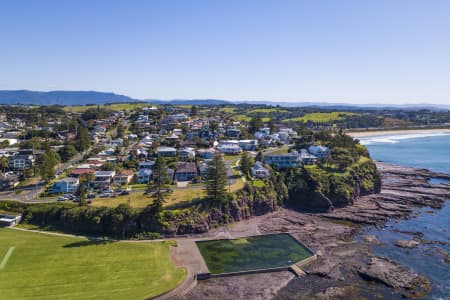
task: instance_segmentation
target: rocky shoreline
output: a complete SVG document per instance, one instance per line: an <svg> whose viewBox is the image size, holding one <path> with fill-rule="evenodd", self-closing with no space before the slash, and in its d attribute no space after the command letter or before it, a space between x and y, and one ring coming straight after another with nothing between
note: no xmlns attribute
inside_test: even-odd
<svg viewBox="0 0 450 300"><path fill-rule="evenodd" d="M371 253L371 246L380 242L373 236L363 236L359 241L355 238L364 226L382 226L389 220L411 218L415 208L423 207L442 208L450 195L450 184L429 184L431 178L450 179L450 175L432 172L427 170L393 165L377 162L377 167L381 174L383 186L380 193L360 197L352 206L337 209L328 213L315 214L303 213L287 209L280 209L273 213L212 230L202 236L217 237L232 237L242 235L281 232L289 232L316 252L319 260L303 268L307 276L293 281L293 275L287 272L281 273L219 278L200 283L183 298L186 299L244 299L351 299L361 297L372 299L386 297L390 299L415 298L426 296L430 289L430 283L428 279L389 259ZM412 233L412 239L408 241L398 241L397 246L404 247L414 247L421 243L434 243L422 239L419 233ZM441 253L447 263L449 253Z"/></svg>

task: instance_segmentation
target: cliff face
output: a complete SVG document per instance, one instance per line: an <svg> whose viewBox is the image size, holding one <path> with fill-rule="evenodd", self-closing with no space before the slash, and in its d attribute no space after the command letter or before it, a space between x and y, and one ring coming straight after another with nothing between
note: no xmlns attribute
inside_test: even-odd
<svg viewBox="0 0 450 300"><path fill-rule="evenodd" d="M288 204L295 208L302 210L314 212L330 212L335 208L339 208L351 205L361 196L377 193L381 192L381 180L375 164L369 158L364 158L346 169L345 171L339 172L328 171L315 166L305 169L305 172L299 175L290 183Z"/></svg>
<svg viewBox="0 0 450 300"><path fill-rule="evenodd" d="M240 192L231 199L220 208L212 208L206 211L200 211L191 208L177 211L173 211L167 214L165 224L161 230L164 234L170 236L183 234L200 233L204 233L217 226L240 221L275 211L278 207L278 201L276 196L272 193L256 193Z"/></svg>

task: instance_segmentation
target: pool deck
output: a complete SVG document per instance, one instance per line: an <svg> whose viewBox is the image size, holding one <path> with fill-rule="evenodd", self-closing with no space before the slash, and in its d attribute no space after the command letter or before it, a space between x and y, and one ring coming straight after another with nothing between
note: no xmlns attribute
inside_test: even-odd
<svg viewBox="0 0 450 300"><path fill-rule="evenodd" d="M171 256L172 260L177 267L184 267L187 271L187 276L185 281L170 291L155 297L151 299L163 300L174 299L180 299L191 291L197 284L197 274L210 274L207 266L196 244L196 241L202 241L218 239L232 239L252 236L261 235L257 225L260 219L268 216L260 216L254 218L236 223L226 227L221 227L211 231L203 236L197 236L173 239L177 242L177 247L171 247ZM311 262L317 258L316 253L314 255L292 266L283 269L289 270L297 276L304 276L301 267ZM259 270L253 273L267 273L269 270ZM271 272L278 272L283 270L279 268ZM306 246L294 237L295 240ZM233 275L244 275L243 273Z"/></svg>

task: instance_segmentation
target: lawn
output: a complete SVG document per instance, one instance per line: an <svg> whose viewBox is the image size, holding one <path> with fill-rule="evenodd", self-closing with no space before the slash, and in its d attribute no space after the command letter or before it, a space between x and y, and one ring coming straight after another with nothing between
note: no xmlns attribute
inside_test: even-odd
<svg viewBox="0 0 450 300"><path fill-rule="evenodd" d="M151 196L142 194L144 192L133 192L128 195L114 197L104 198L97 198L92 201L91 205L97 207L105 206L108 207L116 207L120 204L125 203L129 203L132 207L137 208L143 208L150 204L153 201ZM172 192L168 196L166 200L166 205L170 205L186 201L191 201L203 197L204 195L203 187L201 186L195 188L177 189Z"/></svg>
<svg viewBox="0 0 450 300"><path fill-rule="evenodd" d="M196 243L208 267L209 271L214 274L226 273L271 268L286 267L303 260L313 255L309 250L288 234L282 233L269 235L255 236L228 240L228 239L204 241L198 241Z"/></svg>
<svg viewBox="0 0 450 300"><path fill-rule="evenodd" d="M0 298L7 299L143 299L160 294L173 288L182 282L186 275L185 269L175 269L169 257L169 246L171 242L93 242L83 238L62 237L30 232L26 232L10 229L0 229L0 264L6 254L10 251L9 259L0 271Z"/></svg>
<svg viewBox="0 0 450 300"><path fill-rule="evenodd" d="M300 117L288 119L283 120L283 122L297 122L301 121L305 122L309 121L313 122L324 123L334 121L339 121L343 120L347 117L357 115L357 114L349 112L331 112L329 113L310 113Z"/></svg>
<svg viewBox="0 0 450 300"><path fill-rule="evenodd" d="M278 108L259 108L261 109L256 109L250 110L249 109L248 114L263 114L270 113L283 112L287 112L287 110Z"/></svg>

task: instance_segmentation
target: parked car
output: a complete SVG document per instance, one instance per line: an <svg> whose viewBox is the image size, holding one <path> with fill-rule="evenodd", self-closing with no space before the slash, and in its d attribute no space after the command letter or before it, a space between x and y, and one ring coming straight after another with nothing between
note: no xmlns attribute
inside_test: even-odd
<svg viewBox="0 0 450 300"><path fill-rule="evenodd" d="M87 198L90 199L96 198L96 194L91 193L87 195Z"/></svg>

